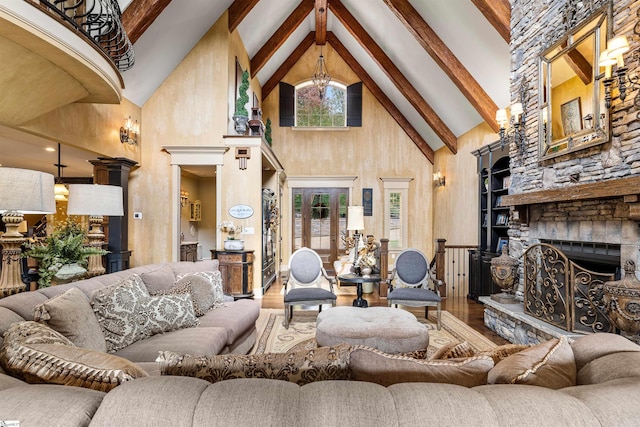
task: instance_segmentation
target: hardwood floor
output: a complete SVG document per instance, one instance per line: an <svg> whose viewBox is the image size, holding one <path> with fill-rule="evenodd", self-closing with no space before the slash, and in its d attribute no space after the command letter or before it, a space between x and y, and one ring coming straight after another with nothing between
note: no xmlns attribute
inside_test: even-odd
<svg viewBox="0 0 640 427"><path fill-rule="evenodd" d="M447 298L443 300L442 309L447 311L498 345L507 344L509 342L484 326L484 321L483 316L484 306L475 302L475 301L460 297L453 298ZM281 293L282 289L282 282L278 279L268 290L262 299L262 308L267 308L284 309L283 297ZM370 306L387 306L387 299L379 297L376 288L373 293L364 295ZM350 306L355 296L353 295L338 295L337 306ZM424 308L409 308L410 311L417 316L424 316Z"/></svg>

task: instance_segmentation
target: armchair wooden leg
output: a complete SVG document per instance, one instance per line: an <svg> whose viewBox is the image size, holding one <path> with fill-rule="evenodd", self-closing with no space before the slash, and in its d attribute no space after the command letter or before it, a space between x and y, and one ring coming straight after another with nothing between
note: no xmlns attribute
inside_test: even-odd
<svg viewBox="0 0 640 427"><path fill-rule="evenodd" d="M289 307L286 305L285 304L284 311L284 325L285 329L288 329L289 323Z"/></svg>
<svg viewBox="0 0 640 427"><path fill-rule="evenodd" d="M441 308L439 304L437 307L437 330L440 330L441 328Z"/></svg>

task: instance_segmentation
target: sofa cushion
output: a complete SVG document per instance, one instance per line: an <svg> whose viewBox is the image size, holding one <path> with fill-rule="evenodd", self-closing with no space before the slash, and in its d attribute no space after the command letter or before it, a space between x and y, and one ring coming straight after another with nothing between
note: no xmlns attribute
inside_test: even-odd
<svg viewBox="0 0 640 427"><path fill-rule="evenodd" d="M51 328L65 336L77 346L102 352L107 352L106 342L100 326L87 297L78 288L72 287L67 291L37 306L34 311L34 320L45 323Z"/></svg>
<svg viewBox="0 0 640 427"><path fill-rule="evenodd" d="M476 356L460 360L422 360L396 355L391 355L370 347L354 346L350 355L350 361L353 380L373 382L384 386L404 382L426 382L455 384L467 387L471 387L487 383L487 374L494 365L492 359L487 356Z"/></svg>
<svg viewBox="0 0 640 427"><path fill-rule="evenodd" d="M48 300L49 298L39 292L23 292L18 294L13 295L9 298L4 298L0 299L0 307L4 307L16 313L25 320L33 320L33 314L34 307Z"/></svg>
<svg viewBox="0 0 640 427"><path fill-rule="evenodd" d="M198 319L200 327L223 327L227 332L227 344L232 345L239 339L246 336L248 331L255 330L256 320L258 319L260 311L260 302L250 299L242 299L232 302L226 303L225 306L210 311Z"/></svg>
<svg viewBox="0 0 640 427"><path fill-rule="evenodd" d="M44 383L83 387L103 391L108 391L125 381L148 375L134 364L119 357L88 349L76 347L70 341L47 326L36 322L26 321L12 325L6 335L0 354L0 364L11 374L30 383Z"/></svg>
<svg viewBox="0 0 640 427"><path fill-rule="evenodd" d="M570 344L573 350L578 372L588 363L598 358L614 353L622 351L631 351L640 352L640 347L628 339L616 334L610 333L595 333L581 337Z"/></svg>
<svg viewBox="0 0 640 427"><path fill-rule="evenodd" d="M137 363L140 362L152 362L156 360L160 351L164 350L187 353L198 356L213 355L219 354L225 351L227 347L227 333L225 329L216 327L203 328L199 327L197 328L186 328L162 334L158 334L136 342L118 351L114 354Z"/></svg>
<svg viewBox="0 0 640 427"><path fill-rule="evenodd" d="M513 354L499 362L489 373L488 384L524 384L540 386L548 388L557 389L576 385L576 367L573 352L565 337L552 339Z"/></svg>
<svg viewBox="0 0 640 427"><path fill-rule="evenodd" d="M577 385L590 384L598 384L617 379L635 377L640 379L640 352L634 351L628 352L624 351L605 355L594 360L585 365L577 374Z"/></svg>
<svg viewBox="0 0 640 427"><path fill-rule="evenodd" d="M201 317L212 308L217 307L222 305L223 295L220 272L218 270L217 275L219 286L215 285L213 280L209 277L192 273L186 274L178 279L171 288L155 293L151 295L165 295L188 294L192 301L196 316Z"/></svg>
<svg viewBox="0 0 640 427"><path fill-rule="evenodd" d="M168 264L157 265L157 268L147 272L141 273L140 276L146 287L150 293L155 293L170 288L176 279L172 269Z"/></svg>
<svg viewBox="0 0 640 427"><path fill-rule="evenodd" d="M347 343L331 347L320 347L309 350L302 350L285 353L269 353L249 355L235 355L231 354L198 357L187 354L165 351L161 351L157 361L161 364L161 375L174 375L196 377L213 383L225 380L239 378L261 378L274 379L292 382L301 385L316 381L331 380L346 380L350 378L349 366L348 362L350 347Z"/></svg>

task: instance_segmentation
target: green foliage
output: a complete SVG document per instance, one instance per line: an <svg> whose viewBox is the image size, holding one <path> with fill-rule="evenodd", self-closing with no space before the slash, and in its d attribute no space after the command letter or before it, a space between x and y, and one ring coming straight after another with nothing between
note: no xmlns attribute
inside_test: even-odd
<svg viewBox="0 0 640 427"><path fill-rule="evenodd" d="M272 126L270 118L267 118L266 124L265 127L265 133L264 135L265 139L269 145L270 147L272 144Z"/></svg>
<svg viewBox="0 0 640 427"><path fill-rule="evenodd" d="M43 241L38 241L26 244L27 249L22 255L26 257L31 257L39 261L39 287L50 287L52 279L61 267L66 264L77 263L85 268L88 263L88 258L92 255L103 255L109 252L99 248L86 246L85 247L86 235L80 224L68 219L62 226L55 231Z"/></svg>
<svg viewBox="0 0 640 427"><path fill-rule="evenodd" d="M243 70L242 79L240 86L238 90L238 97L236 101L235 110L234 116L243 116L248 117L249 115L246 105L249 101L248 91L249 87L249 74L247 70Z"/></svg>
<svg viewBox="0 0 640 427"><path fill-rule="evenodd" d="M341 127L345 126L346 91L330 85L325 90L325 96L321 98L317 87L313 86L309 86L296 90L297 111L296 115L297 121L296 126L325 127Z"/></svg>

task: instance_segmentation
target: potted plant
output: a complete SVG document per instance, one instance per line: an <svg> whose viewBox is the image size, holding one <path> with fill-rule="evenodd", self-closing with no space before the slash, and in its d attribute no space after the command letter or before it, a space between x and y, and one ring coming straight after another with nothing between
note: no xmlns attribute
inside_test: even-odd
<svg viewBox="0 0 640 427"><path fill-rule="evenodd" d="M54 284L66 283L84 278L87 272L88 258L92 255L103 255L109 252L100 248L85 246L87 235L80 224L68 219L61 227L57 229L43 241L28 242L23 256L34 258L39 262L39 277L38 284L40 288L48 287Z"/></svg>
<svg viewBox="0 0 640 427"><path fill-rule="evenodd" d="M272 144L272 126L270 118L267 118L265 129L265 133L264 135L265 139L269 145L270 147Z"/></svg>
<svg viewBox="0 0 640 427"><path fill-rule="evenodd" d="M241 233L244 227L234 225L232 221L224 221L219 225L219 229L224 232L228 233L228 237L224 242L224 250L244 250L244 240L236 239L236 233Z"/></svg>
<svg viewBox="0 0 640 427"><path fill-rule="evenodd" d="M249 101L249 97L247 92L249 88L249 74L247 70L244 70L242 74L242 78L240 86L238 90L239 91L235 106L235 111L233 117L236 132L242 135L246 133L248 126L249 114L246 105Z"/></svg>

